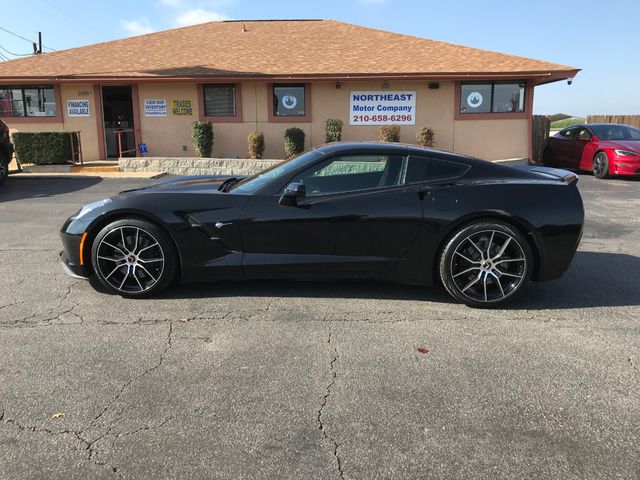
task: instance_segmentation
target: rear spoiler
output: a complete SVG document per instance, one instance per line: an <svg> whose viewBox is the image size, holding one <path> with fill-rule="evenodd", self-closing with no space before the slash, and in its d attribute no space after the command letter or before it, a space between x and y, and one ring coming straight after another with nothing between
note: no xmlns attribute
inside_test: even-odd
<svg viewBox="0 0 640 480"><path fill-rule="evenodd" d="M542 175L550 179L563 182L569 184L576 182L578 180L578 176L574 173L569 171L555 168L541 166L537 166L520 166L515 168L517 168Z"/></svg>

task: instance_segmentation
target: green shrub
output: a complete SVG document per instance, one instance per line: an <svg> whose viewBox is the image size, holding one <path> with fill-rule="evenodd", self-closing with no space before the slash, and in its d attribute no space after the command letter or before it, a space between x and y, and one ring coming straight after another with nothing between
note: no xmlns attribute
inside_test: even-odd
<svg viewBox="0 0 640 480"><path fill-rule="evenodd" d="M77 153L78 141L76 134L71 136L68 132L15 132L12 136L12 141L14 145L17 160L21 163L44 164L64 164L72 161L71 148L71 137L73 137L74 149Z"/></svg>
<svg viewBox="0 0 640 480"><path fill-rule="evenodd" d="M214 144L214 137L213 126L211 122L205 122L195 121L192 126L192 139L194 148L198 157L211 158Z"/></svg>
<svg viewBox="0 0 640 480"><path fill-rule="evenodd" d="M339 119L327 119L326 124L325 130L326 142L337 142L341 141L343 121Z"/></svg>
<svg viewBox="0 0 640 480"><path fill-rule="evenodd" d="M265 147L264 135L260 132L253 132L248 135L248 144L249 158L254 159L262 159Z"/></svg>
<svg viewBox="0 0 640 480"><path fill-rule="evenodd" d="M417 144L424 147L433 147L435 139L435 133L433 129L425 127L422 127L417 130L416 136Z"/></svg>
<svg viewBox="0 0 640 480"><path fill-rule="evenodd" d="M305 136L304 131L297 127L293 127L285 130L284 141L284 146L286 158L289 158L300 153L304 152Z"/></svg>
<svg viewBox="0 0 640 480"><path fill-rule="evenodd" d="M381 125L379 129L379 140L385 142L399 142L400 136L400 127L396 125Z"/></svg>

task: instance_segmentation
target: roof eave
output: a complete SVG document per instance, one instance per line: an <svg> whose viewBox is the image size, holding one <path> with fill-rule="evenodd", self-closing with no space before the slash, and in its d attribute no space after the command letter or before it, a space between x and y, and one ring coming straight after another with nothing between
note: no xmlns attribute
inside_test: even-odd
<svg viewBox="0 0 640 480"><path fill-rule="evenodd" d="M234 81L279 81L302 80L308 81L391 80L499 80L522 79L533 80L535 85L540 85L572 78L578 73L580 69L531 71L507 72L481 72L407 73L349 73L307 74L273 75L260 74L232 75L189 75L159 76L137 75L76 75L54 76L4 77L0 77L0 84L44 82L55 83L96 83L133 82L138 83L155 82L202 82L221 81L225 82Z"/></svg>

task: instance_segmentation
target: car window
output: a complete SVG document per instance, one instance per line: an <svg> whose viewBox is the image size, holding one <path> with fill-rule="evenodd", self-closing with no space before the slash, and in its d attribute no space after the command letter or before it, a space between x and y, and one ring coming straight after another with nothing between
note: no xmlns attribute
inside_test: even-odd
<svg viewBox="0 0 640 480"><path fill-rule="evenodd" d="M594 125L592 128L596 136L601 140L611 141L626 140L640 140L640 129L623 125L613 125L615 124L608 125L604 124L602 125Z"/></svg>
<svg viewBox="0 0 640 480"><path fill-rule="evenodd" d="M591 134L587 128L581 128L577 130L576 138L583 137L591 138Z"/></svg>
<svg viewBox="0 0 640 480"><path fill-rule="evenodd" d="M405 178L405 183L409 184L414 183L418 183L459 177L465 174L470 167L465 164L443 160L424 157L409 157Z"/></svg>
<svg viewBox="0 0 640 480"><path fill-rule="evenodd" d="M557 135L560 137L565 138L575 138L575 134L577 133L577 128L573 127L572 128L568 128L559 132Z"/></svg>
<svg viewBox="0 0 640 480"><path fill-rule="evenodd" d="M254 193L268 183L300 167L305 163L311 160L319 158L324 155L316 150L309 150L286 161L276 165L254 175L247 177L241 181L233 185L231 189L236 193L246 193L250 194Z"/></svg>
<svg viewBox="0 0 640 480"><path fill-rule="evenodd" d="M291 181L305 184L307 196L313 196L394 186L402 183L404 177L405 161L404 156L392 155L364 154L366 155L353 155L337 156L315 165L295 176Z"/></svg>

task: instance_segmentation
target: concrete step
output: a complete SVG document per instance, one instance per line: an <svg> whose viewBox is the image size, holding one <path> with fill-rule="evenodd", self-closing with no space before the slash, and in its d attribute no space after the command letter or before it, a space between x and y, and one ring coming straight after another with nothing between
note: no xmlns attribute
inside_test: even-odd
<svg viewBox="0 0 640 480"><path fill-rule="evenodd" d="M81 165L74 166L76 165L70 167L70 172L78 173L81 172L119 172L119 167L116 165L112 165L90 166L86 165L80 166Z"/></svg>
<svg viewBox="0 0 640 480"><path fill-rule="evenodd" d="M111 173L120 172L119 167L117 162L111 161L96 161L92 162L86 162L82 165L66 164L40 165L26 164L22 166L25 173L93 173L104 173L108 172Z"/></svg>

